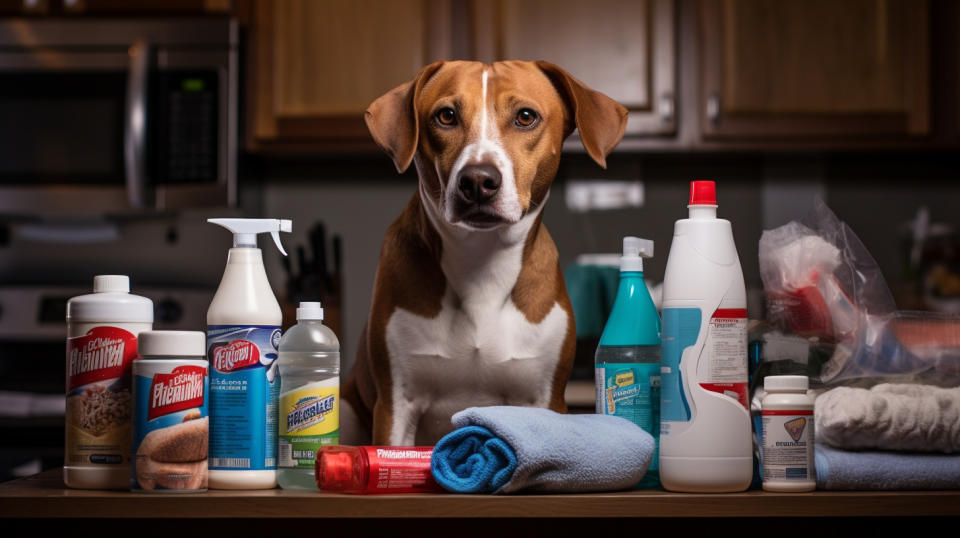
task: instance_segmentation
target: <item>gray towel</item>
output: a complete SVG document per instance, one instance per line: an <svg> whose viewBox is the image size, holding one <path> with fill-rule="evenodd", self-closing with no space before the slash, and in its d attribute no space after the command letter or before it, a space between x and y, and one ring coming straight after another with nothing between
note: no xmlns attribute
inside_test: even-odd
<svg viewBox="0 0 960 538"><path fill-rule="evenodd" d="M840 387L824 392L815 401L815 429L817 442L848 450L866 450L959 453L960 449L960 388L945 389L926 385L902 384L880 384L869 389Z"/></svg>
<svg viewBox="0 0 960 538"><path fill-rule="evenodd" d="M521 490L559 492L613 491L633 487L642 479L653 458L655 446L652 436L628 420L613 416L589 414L577 415L563 415L546 409L505 406L469 408L454 415L451 420L457 429L439 441L433 453L433 473L438 482L450 491L476 493L507 493Z"/></svg>
<svg viewBox="0 0 960 538"><path fill-rule="evenodd" d="M960 455L877 452L857 452L840 450L818 445L815 452L815 460L817 488L829 490L919 490L960 489Z"/></svg>

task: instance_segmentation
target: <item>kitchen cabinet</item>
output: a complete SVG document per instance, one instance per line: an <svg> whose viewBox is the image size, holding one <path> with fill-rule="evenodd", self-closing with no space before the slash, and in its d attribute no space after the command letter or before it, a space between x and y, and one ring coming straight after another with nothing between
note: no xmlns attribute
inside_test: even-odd
<svg viewBox="0 0 960 538"><path fill-rule="evenodd" d="M557 63L594 88L623 103L631 111L626 134L668 134L675 131L674 0L601 0L585 3L574 0L505 0L466 2L454 0L339 1L335 0L279 0L275 2L253 0L239 3L249 34L247 148L254 150L364 149L373 147L361 118L364 110L378 95L411 78L422 66L438 59L474 59L491 62L502 59L544 59Z"/></svg>
<svg viewBox="0 0 960 538"><path fill-rule="evenodd" d="M676 49L675 38L676 14L673 0L597 0L589 2L578 0L499 0L473 3L473 49L477 60L489 62L500 60L546 60L559 65L592 88L602 92L624 105L630 112L626 135L664 135L676 132Z"/></svg>
<svg viewBox="0 0 960 538"><path fill-rule="evenodd" d="M930 93L929 8L927 0L781 0L774 2L750 0L701 0L699 7L701 39L701 121L703 136L721 138L752 137L855 137L862 139L881 137L914 137L928 134L930 126Z"/></svg>
<svg viewBox="0 0 960 538"><path fill-rule="evenodd" d="M683 151L926 149L955 148L960 141L955 52L959 23L953 3L940 0L634 0L398 0L384 3L376 0L235 0L233 4L246 32L245 149L256 152L377 152L361 118L369 103L435 59L471 59L489 62L506 59L545 59L560 65L585 83L624 104L630 112L626 135L618 151ZM564 147L581 151L574 139Z"/></svg>
<svg viewBox="0 0 960 538"><path fill-rule="evenodd" d="M246 148L256 150L285 149L374 148L363 122L363 112L373 100L390 89L410 79L423 66L437 59L449 57L450 3L446 0L393 0L386 2L375 0L252 0L239 6L249 37L247 87L249 91Z"/></svg>

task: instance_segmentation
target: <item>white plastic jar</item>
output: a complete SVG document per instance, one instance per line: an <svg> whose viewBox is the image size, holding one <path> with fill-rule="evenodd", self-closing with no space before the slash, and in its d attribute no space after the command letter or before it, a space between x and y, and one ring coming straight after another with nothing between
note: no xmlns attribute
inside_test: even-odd
<svg viewBox="0 0 960 538"><path fill-rule="evenodd" d="M72 298L68 301L66 309L67 337L66 370L67 375L64 480L67 487L89 489L129 489L131 433L131 374L133 362L138 353L138 334L152 329L153 304L150 299L130 294L129 276L121 275L99 275L94 278L93 293Z"/></svg>
<svg viewBox="0 0 960 538"><path fill-rule="evenodd" d="M131 490L169 493L206 491L208 484L208 443L209 433L208 400L209 381L204 331L145 331L140 333L138 346L141 356L133 362L133 445L131 457Z"/></svg>
<svg viewBox="0 0 960 538"><path fill-rule="evenodd" d="M786 492L798 492L816 490L814 455L814 400L807 393L809 383L807 376L784 375L780 376L769 376L764 379L764 389L767 394L762 400L762 453L763 489L767 491Z"/></svg>

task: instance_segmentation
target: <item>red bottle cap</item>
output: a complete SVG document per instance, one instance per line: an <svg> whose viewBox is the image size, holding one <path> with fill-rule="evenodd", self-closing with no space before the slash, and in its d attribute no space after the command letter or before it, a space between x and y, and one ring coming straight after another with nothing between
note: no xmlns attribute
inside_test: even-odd
<svg viewBox="0 0 960 538"><path fill-rule="evenodd" d="M716 189L715 182L711 180L695 180L690 182L690 188L689 205L708 205L717 206L716 193Z"/></svg>
<svg viewBox="0 0 960 538"><path fill-rule="evenodd" d="M333 446L320 448L317 454L315 462L315 477L318 488L324 491L338 492L362 490L364 486L361 479L357 476L358 456L357 450L353 447Z"/></svg>

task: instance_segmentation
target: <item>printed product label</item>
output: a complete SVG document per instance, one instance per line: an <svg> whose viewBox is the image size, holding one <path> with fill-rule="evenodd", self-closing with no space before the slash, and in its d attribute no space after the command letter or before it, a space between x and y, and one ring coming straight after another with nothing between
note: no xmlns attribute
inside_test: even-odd
<svg viewBox="0 0 960 538"><path fill-rule="evenodd" d="M660 365L658 361L650 363L604 363L598 364L595 371L596 377L596 385L599 389L597 396L596 413L617 416L629 420L652 435L658 434L660 427ZM658 469L658 454L655 453L649 470Z"/></svg>
<svg viewBox="0 0 960 538"><path fill-rule="evenodd" d="M367 453L370 464L367 492L400 493L427 492L441 490L432 477L431 467L432 447L362 447Z"/></svg>
<svg viewBox="0 0 960 538"><path fill-rule="evenodd" d="M686 349L696 344L700 331L702 314L700 308L664 308L662 314L661 351L661 434L668 434L672 422L689 422L691 418L689 398L684 389L684 381L680 367L683 354Z"/></svg>
<svg viewBox="0 0 960 538"><path fill-rule="evenodd" d="M137 354L137 337L129 331L111 326L99 326L91 329L85 335L67 339L66 374L67 381L65 459L67 465L101 465L112 466L128 464L131 435L131 366Z"/></svg>
<svg viewBox="0 0 960 538"><path fill-rule="evenodd" d="M277 353L281 332L278 326L252 326L216 325L208 327L207 335L210 372L210 457L209 468L213 470L276 470L277 402L280 382L277 373Z"/></svg>
<svg viewBox="0 0 960 538"><path fill-rule="evenodd" d="M762 460L764 480L810 481L814 480L814 423L812 410L763 410L762 415Z"/></svg>
<svg viewBox="0 0 960 538"><path fill-rule="evenodd" d="M314 469L316 454L319 447L339 443L339 377L329 379L309 384L280 395L279 440L279 467L287 468Z"/></svg>
<svg viewBox="0 0 960 538"><path fill-rule="evenodd" d="M207 399L209 383L207 360L138 359L134 365L134 434L131 488L137 490L203 490L207 488L209 420Z"/></svg>
<svg viewBox="0 0 960 538"><path fill-rule="evenodd" d="M749 409L748 396L747 341L747 318L745 309L717 309L710 319L703 353L707 360L707 372L705 381L699 384L704 389L723 394L741 403L745 409Z"/></svg>

